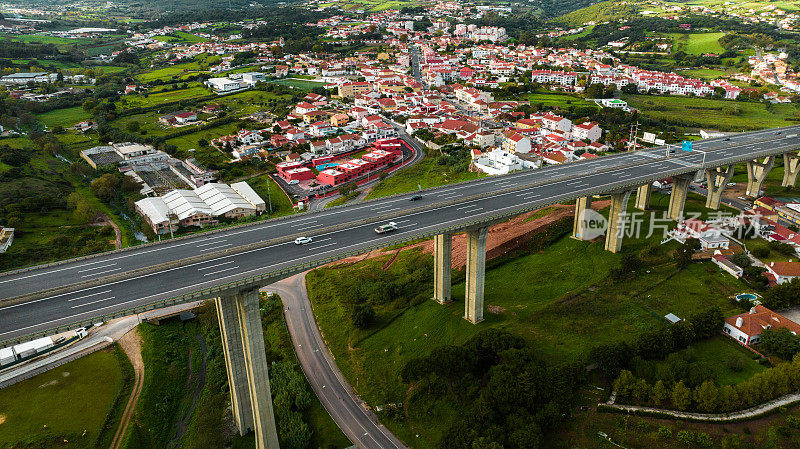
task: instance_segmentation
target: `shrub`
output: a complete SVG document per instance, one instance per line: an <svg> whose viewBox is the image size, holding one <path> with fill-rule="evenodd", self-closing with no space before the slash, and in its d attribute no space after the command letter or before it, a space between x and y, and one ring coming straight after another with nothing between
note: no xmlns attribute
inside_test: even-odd
<svg viewBox="0 0 800 449"><path fill-rule="evenodd" d="M374 320L376 315L374 309L370 305L366 304L362 304L354 308L351 318L353 325L358 328L363 329L369 326Z"/></svg>
<svg viewBox="0 0 800 449"><path fill-rule="evenodd" d="M746 361L742 355L738 354L731 354L726 362L726 367L731 371L736 373L740 372L744 369Z"/></svg>
<svg viewBox="0 0 800 449"><path fill-rule="evenodd" d="M657 432L658 436L662 439L667 440L671 438L673 433L671 428L666 426L660 426Z"/></svg>
<svg viewBox="0 0 800 449"><path fill-rule="evenodd" d="M694 436L691 431L685 430L680 430L676 436L677 440L687 446L692 446L695 440Z"/></svg>

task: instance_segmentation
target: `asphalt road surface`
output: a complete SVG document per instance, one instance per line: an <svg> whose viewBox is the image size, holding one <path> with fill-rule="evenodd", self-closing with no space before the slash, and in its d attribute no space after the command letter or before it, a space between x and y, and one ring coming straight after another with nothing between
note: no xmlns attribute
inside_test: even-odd
<svg viewBox="0 0 800 449"><path fill-rule="evenodd" d="M689 153L678 150L668 158L664 148L625 153L427 190L420 201L408 201L412 193L320 212L299 214L285 219L275 220L116 253L0 276L0 294L4 299L95 279L103 284L42 297L23 303L5 306L0 314L0 340L15 338L179 296L206 288L348 253L391 244L420 235L428 235L444 228L462 225L502 213L519 213L556 202L644 183L670 175L696 171L703 163L709 167L766 155L800 149L799 126L747 133L723 139L711 139L694 143L694 151ZM127 271L212 253L206 261L190 263L149 274L126 276ZM239 252L238 247L278 238L292 238L298 235L313 236L313 243L297 246L291 241ZM390 220L400 225L396 232L379 236L372 229ZM122 275L120 279L105 281L108 275ZM339 226L341 230L325 229L331 226Z"/></svg>
<svg viewBox="0 0 800 449"><path fill-rule="evenodd" d="M351 388L339 370L317 327L305 285L305 272L268 286L266 290L278 293L282 300L287 323L297 356L311 386L327 411L349 439L361 449L402 449L406 446L382 425Z"/></svg>

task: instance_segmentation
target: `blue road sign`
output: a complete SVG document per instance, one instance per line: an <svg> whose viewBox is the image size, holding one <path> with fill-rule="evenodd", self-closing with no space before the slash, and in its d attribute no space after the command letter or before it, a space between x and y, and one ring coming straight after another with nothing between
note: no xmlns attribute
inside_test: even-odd
<svg viewBox="0 0 800 449"><path fill-rule="evenodd" d="M682 150L684 151L691 152L692 150L692 142L690 141L684 140L682 143Z"/></svg>

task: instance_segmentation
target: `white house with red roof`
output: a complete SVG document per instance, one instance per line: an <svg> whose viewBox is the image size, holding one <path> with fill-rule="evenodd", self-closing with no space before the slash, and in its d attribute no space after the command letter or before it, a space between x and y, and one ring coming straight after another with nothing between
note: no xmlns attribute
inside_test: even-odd
<svg viewBox="0 0 800 449"><path fill-rule="evenodd" d="M313 111L317 111L318 107L315 106L310 103L304 101L296 105L297 106L293 109L296 114L303 115Z"/></svg>
<svg viewBox="0 0 800 449"><path fill-rule="evenodd" d="M596 142L601 138L602 134L602 130L598 124L593 122L587 122L585 123L579 124L572 127L571 131L571 135L573 139L578 140L587 140L590 142Z"/></svg>
<svg viewBox="0 0 800 449"><path fill-rule="evenodd" d="M795 335L800 334L800 325L777 313L759 304L746 313L726 318L723 327L723 332L736 340L740 343L747 346L761 342L761 335L765 330L785 328Z"/></svg>
<svg viewBox="0 0 800 449"><path fill-rule="evenodd" d="M571 120L556 115L551 113L546 113L542 118L542 126L546 129L552 131L559 131L564 133L568 133L572 129L572 124Z"/></svg>
<svg viewBox="0 0 800 449"><path fill-rule="evenodd" d="M765 266L767 273L773 276L776 283L781 284L788 282L800 276L800 262L791 262L771 262Z"/></svg>

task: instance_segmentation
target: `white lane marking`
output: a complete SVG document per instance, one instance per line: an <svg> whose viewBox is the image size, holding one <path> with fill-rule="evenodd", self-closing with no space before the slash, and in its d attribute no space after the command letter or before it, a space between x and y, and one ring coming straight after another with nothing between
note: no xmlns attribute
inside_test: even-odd
<svg viewBox="0 0 800 449"><path fill-rule="evenodd" d="M106 298L86 303L77 305L70 307L73 309L87 306L106 301L113 299L115 299L115 296L111 296Z"/></svg>
<svg viewBox="0 0 800 449"><path fill-rule="evenodd" d="M232 270L237 269L240 267L238 266L233 266L235 267L230 267L213 272L206 273L202 276L208 276L217 274Z"/></svg>
<svg viewBox="0 0 800 449"><path fill-rule="evenodd" d="M207 251L211 251L223 248L232 246L232 244L225 244L223 245L213 247L205 248L204 248L200 250L202 252Z"/></svg>
<svg viewBox="0 0 800 449"><path fill-rule="evenodd" d="M234 263L234 261L232 260L230 261L229 261L213 265L205 267L198 268L198 271L202 271L206 270L220 266L232 263Z"/></svg>
<svg viewBox="0 0 800 449"><path fill-rule="evenodd" d="M85 278L94 276L102 274L109 273L117 271L122 270L122 268L118 268L114 269L106 270L104 271L91 273L86 275L82 275L81 278Z"/></svg>
<svg viewBox="0 0 800 449"><path fill-rule="evenodd" d="M206 246L213 245L218 243L222 243L228 240L223 240L221 241L216 241L205 243L196 246L199 248Z"/></svg>
<svg viewBox="0 0 800 449"><path fill-rule="evenodd" d="M467 205L469 206L465 206L454 209L456 210L473 209L475 209L472 205ZM478 210L482 208L478 208L475 210Z"/></svg>
<svg viewBox="0 0 800 449"><path fill-rule="evenodd" d="M78 273L81 273L89 271L111 267L118 265L115 263L107 265L88 268L83 270L79 270Z"/></svg>
<svg viewBox="0 0 800 449"><path fill-rule="evenodd" d="M102 294L110 293L113 290L109 289L104 291L91 294L78 297L66 300L69 302L90 297L95 296Z"/></svg>
<svg viewBox="0 0 800 449"><path fill-rule="evenodd" d="M332 242L324 245L313 247L308 249L309 251L313 251L322 248L335 245L337 244L336 242Z"/></svg>

